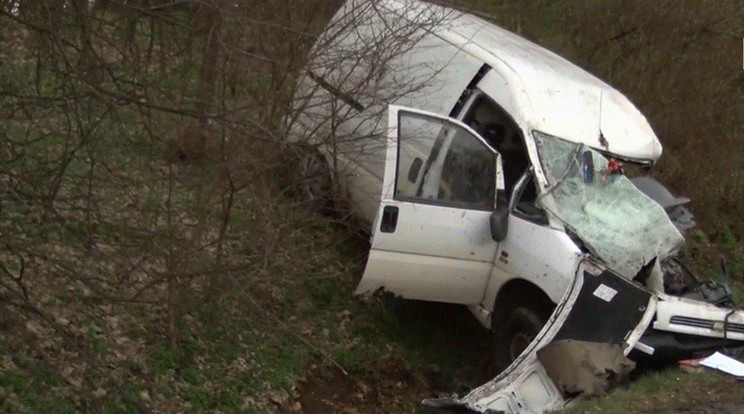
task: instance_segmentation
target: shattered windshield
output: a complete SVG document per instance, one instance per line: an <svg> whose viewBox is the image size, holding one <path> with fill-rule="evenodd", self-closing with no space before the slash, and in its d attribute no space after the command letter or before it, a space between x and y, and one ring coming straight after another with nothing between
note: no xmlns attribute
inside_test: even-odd
<svg viewBox="0 0 744 414"><path fill-rule="evenodd" d="M600 153L582 144L572 143L534 130L533 134L542 166L548 182L548 187L539 198L543 207L551 212L576 234L593 254L604 260L609 267L624 276L632 279L641 268L655 257L664 258L678 250L684 242L683 237L671 222L662 207L642 193L622 174L614 160L609 160Z"/></svg>

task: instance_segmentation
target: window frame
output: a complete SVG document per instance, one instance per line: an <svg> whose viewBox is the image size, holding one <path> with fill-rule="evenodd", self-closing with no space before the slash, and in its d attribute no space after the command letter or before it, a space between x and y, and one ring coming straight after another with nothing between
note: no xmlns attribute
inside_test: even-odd
<svg viewBox="0 0 744 414"><path fill-rule="evenodd" d="M400 109L397 114L398 118L397 123L398 127L396 145L396 152L395 175L393 193L393 199L398 201L452 208L456 208L481 211L495 211L499 182L498 174L501 162L501 156L482 136L461 121L450 117L439 117ZM492 182L491 201L488 206L480 205L454 200L427 199L427 198L405 195L401 196L398 192L398 180L404 172L402 179L407 179L409 173L400 171L401 149L401 131L402 120L404 116L434 121L443 127L447 126L460 129L475 138L478 143L489 153L492 158L493 171L491 177ZM450 140L450 145L446 146L447 134L439 134L434 140L428 159L423 161L421 174L427 174L432 163L441 157L445 157L449 150L452 140ZM435 157L430 164L429 161L434 153ZM422 180L419 186L424 185Z"/></svg>

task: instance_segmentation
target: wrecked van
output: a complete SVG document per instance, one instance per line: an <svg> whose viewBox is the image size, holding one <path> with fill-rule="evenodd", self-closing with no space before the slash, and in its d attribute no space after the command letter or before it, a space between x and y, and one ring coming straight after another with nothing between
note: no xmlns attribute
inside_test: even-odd
<svg viewBox="0 0 744 414"><path fill-rule="evenodd" d="M494 356L502 374L461 400L446 402L482 411L536 412L561 406L566 396L587 390L575 380L562 380L550 364L575 351L577 342L592 349L599 344L615 347L615 369L627 363L624 357L633 349L652 356L658 347L673 347L691 336L712 338L706 346L720 346L722 341L744 341L744 314L703 302L671 295L664 283L681 275L673 263L685 240L679 230L690 226L690 215L669 212L686 201L671 196L663 186L649 177L627 178L623 166L652 166L662 154L661 144L641 112L620 92L557 55L473 15L413 0L349 0L337 13L315 43L296 88L291 112L284 121L288 141L304 147L302 169L310 195L334 186L354 216L368 225L372 249L356 294L386 291L404 298L465 304L484 326L494 331Z"/></svg>

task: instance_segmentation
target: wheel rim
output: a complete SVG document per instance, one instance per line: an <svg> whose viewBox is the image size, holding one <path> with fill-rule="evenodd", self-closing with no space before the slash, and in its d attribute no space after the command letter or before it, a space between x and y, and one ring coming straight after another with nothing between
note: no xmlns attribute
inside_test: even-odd
<svg viewBox="0 0 744 414"><path fill-rule="evenodd" d="M327 167L324 160L321 155L316 154L311 156L303 158L300 162L299 169L299 175L298 179L300 191L304 200L313 202L328 196L328 192L330 187Z"/></svg>
<svg viewBox="0 0 744 414"><path fill-rule="evenodd" d="M509 356L511 361L514 361L529 345L535 338L535 334L526 330L521 330L512 337L509 346Z"/></svg>

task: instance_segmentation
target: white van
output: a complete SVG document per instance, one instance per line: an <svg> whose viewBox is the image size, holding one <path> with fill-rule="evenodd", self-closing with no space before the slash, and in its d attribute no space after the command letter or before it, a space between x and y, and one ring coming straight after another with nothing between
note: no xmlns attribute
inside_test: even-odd
<svg viewBox="0 0 744 414"><path fill-rule="evenodd" d="M350 0L341 8L315 44L296 90L293 110L286 120L287 140L317 147L355 216L370 224L371 252L357 294L367 294L383 290L406 298L464 304L495 334L495 352L505 365L518 357L538 337L546 322L555 322L573 286L582 275L614 275L594 285L593 295L609 305L628 282L650 293L636 309L615 309L631 321L618 335L627 354L633 346L653 354L654 346L635 342L651 323L653 330L744 341L744 315L701 303L688 301L664 294L663 277L667 261L675 256L685 241L661 205L642 192L623 174L621 163L650 166L660 158L663 149L644 116L620 92L559 56L473 15L413 0Z"/></svg>

